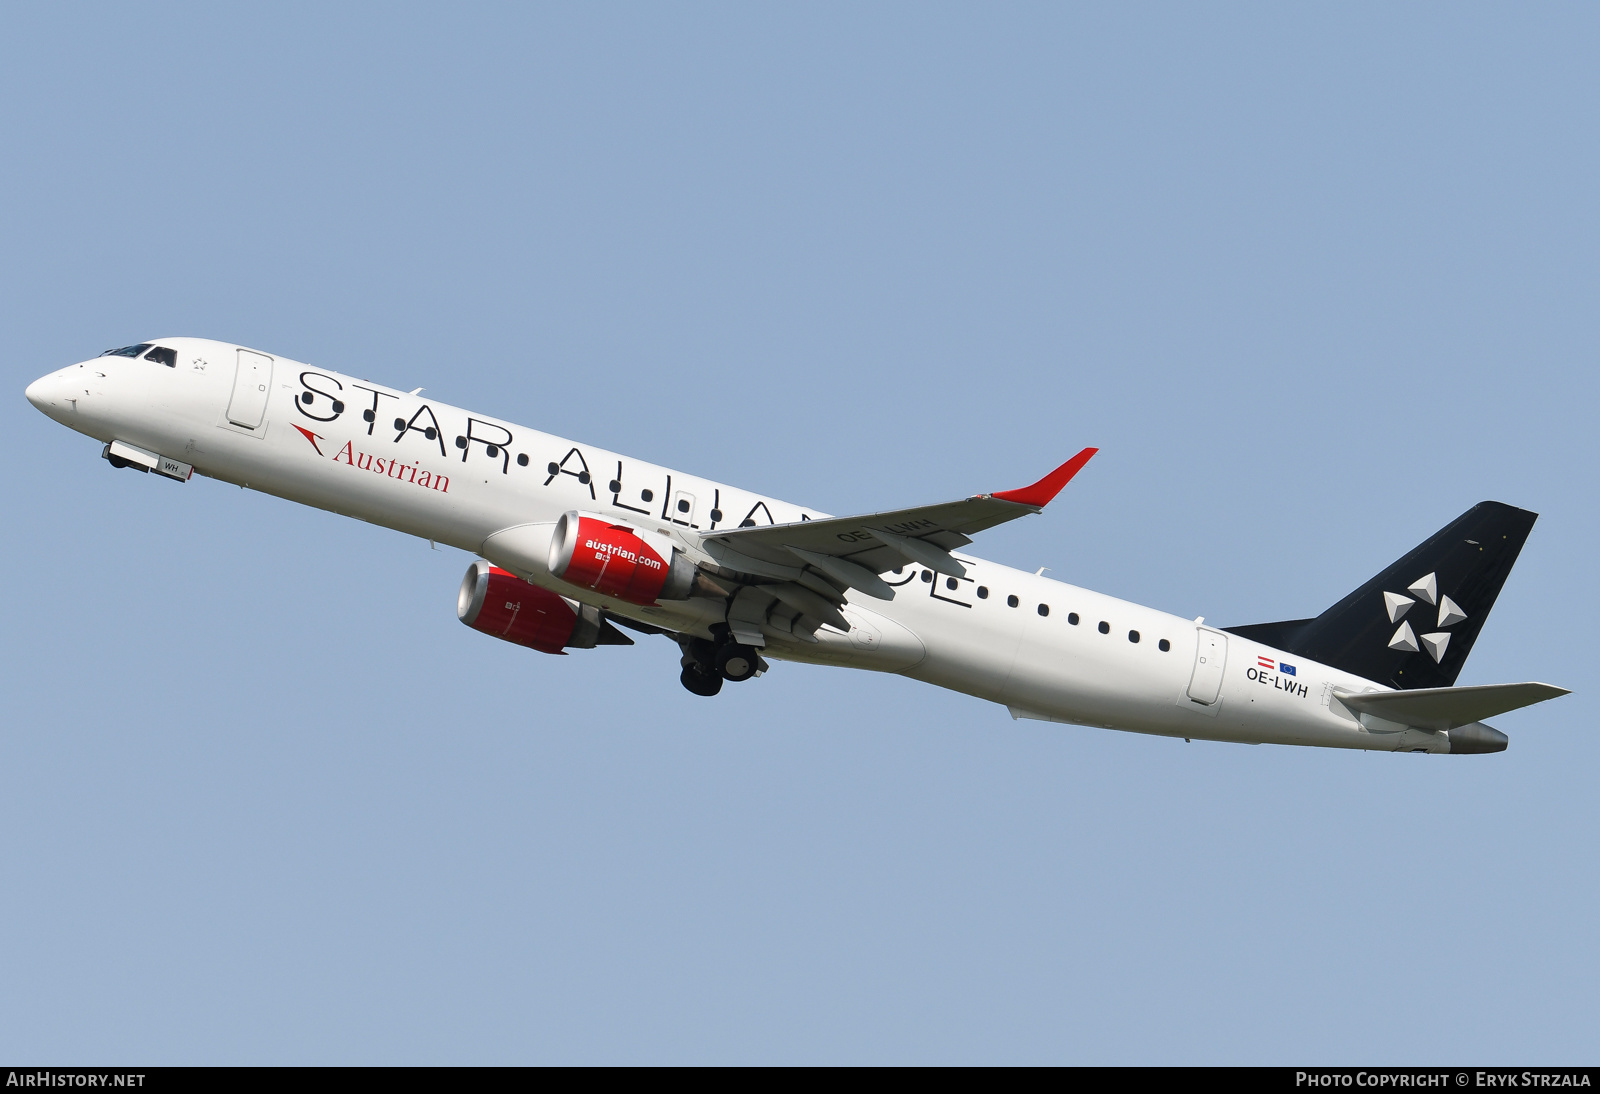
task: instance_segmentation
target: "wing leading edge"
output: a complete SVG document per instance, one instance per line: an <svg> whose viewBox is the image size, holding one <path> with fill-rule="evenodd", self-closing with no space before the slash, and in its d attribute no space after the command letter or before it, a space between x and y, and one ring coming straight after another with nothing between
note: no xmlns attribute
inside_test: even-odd
<svg viewBox="0 0 1600 1094"><path fill-rule="evenodd" d="M966 567L949 553L972 542L973 534L1038 511L1048 504L1099 450L1093 447L1084 449L1031 486L925 506L863 515L715 532L702 537L701 546L724 570L800 585L838 605L844 592L852 588L880 599L893 599L894 592L878 575L909 563L955 577L966 576Z"/></svg>

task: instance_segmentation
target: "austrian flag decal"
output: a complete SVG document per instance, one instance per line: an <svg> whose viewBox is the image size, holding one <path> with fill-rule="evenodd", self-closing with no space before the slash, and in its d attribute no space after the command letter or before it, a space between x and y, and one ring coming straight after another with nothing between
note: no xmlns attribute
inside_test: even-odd
<svg viewBox="0 0 1600 1094"><path fill-rule="evenodd" d="M1310 688L1290 678L1297 676L1295 666L1263 655L1258 655L1256 665L1247 667L1245 675L1251 681L1301 699L1308 698Z"/></svg>

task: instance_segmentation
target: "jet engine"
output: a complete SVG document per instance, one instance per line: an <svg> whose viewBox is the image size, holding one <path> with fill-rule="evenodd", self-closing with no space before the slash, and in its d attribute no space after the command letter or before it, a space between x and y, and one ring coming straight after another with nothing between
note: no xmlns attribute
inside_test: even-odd
<svg viewBox="0 0 1600 1094"><path fill-rule="evenodd" d="M555 593L529 583L481 559L470 566L462 582L458 598L458 618L469 627L501 639L550 654L561 654L564 648L592 648L600 644L631 644L631 640L606 621L597 609L568 600Z"/></svg>
<svg viewBox="0 0 1600 1094"><path fill-rule="evenodd" d="M599 594L647 606L659 600L687 600L695 586L696 566L665 538L598 517L573 511L563 515L557 523L551 541L548 566L552 575L573 585L594 590Z"/></svg>

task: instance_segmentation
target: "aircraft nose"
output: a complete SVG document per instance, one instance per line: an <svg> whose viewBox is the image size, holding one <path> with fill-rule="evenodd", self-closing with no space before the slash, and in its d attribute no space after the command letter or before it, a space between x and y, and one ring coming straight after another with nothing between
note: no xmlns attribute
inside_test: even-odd
<svg viewBox="0 0 1600 1094"><path fill-rule="evenodd" d="M51 375L36 380L26 388L25 395L30 403L43 412L53 401L50 394L51 382L55 377Z"/></svg>
<svg viewBox="0 0 1600 1094"><path fill-rule="evenodd" d="M56 372L37 379L24 390L29 403L54 420L63 421L77 409L74 395L79 394L73 383L73 378L63 372Z"/></svg>

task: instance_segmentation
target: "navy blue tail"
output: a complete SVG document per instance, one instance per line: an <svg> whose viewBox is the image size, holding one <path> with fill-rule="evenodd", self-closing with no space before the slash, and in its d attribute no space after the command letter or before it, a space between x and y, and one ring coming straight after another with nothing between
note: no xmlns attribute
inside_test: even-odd
<svg viewBox="0 0 1600 1094"><path fill-rule="evenodd" d="M1316 618L1225 628L1231 633L1281 649L1399 689L1452 687L1538 515L1534 513L1490 500L1477 505Z"/></svg>

